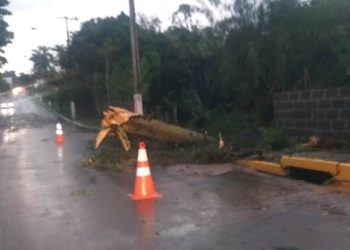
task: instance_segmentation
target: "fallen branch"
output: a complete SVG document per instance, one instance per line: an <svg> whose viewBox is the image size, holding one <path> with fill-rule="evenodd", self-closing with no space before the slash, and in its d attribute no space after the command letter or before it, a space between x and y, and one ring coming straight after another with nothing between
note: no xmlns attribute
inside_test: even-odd
<svg viewBox="0 0 350 250"><path fill-rule="evenodd" d="M101 123L101 130L97 136L95 147L96 149L107 135L117 136L121 141L126 152L129 151L131 146L129 141L125 132L132 134L143 136L159 140L176 143L194 142L208 140L214 140L213 138L203 134L177 126L162 122L142 116L124 109L110 106L107 111L104 112L104 117Z"/></svg>

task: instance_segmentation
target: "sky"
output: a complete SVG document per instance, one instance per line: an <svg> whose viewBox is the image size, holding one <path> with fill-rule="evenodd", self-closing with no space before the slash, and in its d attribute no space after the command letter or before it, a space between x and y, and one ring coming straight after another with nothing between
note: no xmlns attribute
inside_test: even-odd
<svg viewBox="0 0 350 250"><path fill-rule="evenodd" d="M4 18L9 25L8 29L14 33L14 38L11 44L4 48L5 52L4 56L8 59L8 63L2 67L2 71L13 70L18 74L21 72L26 73L30 73L32 65L29 59L31 55L31 51L41 45L52 47L58 44L62 45L66 43L67 38L65 20L58 18L65 16L78 18L78 20L69 21L69 31L73 32L80 29L81 23L92 18L112 16L116 16L122 11L129 15L129 0L32 0L9 0L10 4L6 7L13 14ZM134 0L135 4L136 13L141 13L150 16L156 16L161 19L164 27L169 26L171 14L177 10L179 4L183 3L194 4L197 0Z"/></svg>

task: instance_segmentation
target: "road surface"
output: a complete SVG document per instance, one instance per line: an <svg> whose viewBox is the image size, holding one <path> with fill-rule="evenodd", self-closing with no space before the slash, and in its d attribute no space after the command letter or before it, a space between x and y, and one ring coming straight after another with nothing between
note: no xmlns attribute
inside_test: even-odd
<svg viewBox="0 0 350 250"><path fill-rule="evenodd" d="M16 115L11 118L0 118L0 250L51 250L164 249L233 249L237 250L272 249L297 249L302 250L325 249L350 250L350 194L336 192L327 188L296 181L250 172L233 165L183 165L167 167L152 166L152 173L157 190L164 196L160 199L141 202L131 201L127 196L133 190L134 173L122 173L87 169L80 166L80 161L89 153L95 134L76 128L64 123L65 142L62 146L55 145L54 138L56 118L33 100L27 98L16 101ZM152 163L152 152L148 152L149 158Z"/></svg>

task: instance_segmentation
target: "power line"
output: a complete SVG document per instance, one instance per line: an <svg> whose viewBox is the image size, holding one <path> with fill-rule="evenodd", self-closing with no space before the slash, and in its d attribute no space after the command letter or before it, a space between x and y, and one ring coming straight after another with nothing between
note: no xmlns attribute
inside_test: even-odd
<svg viewBox="0 0 350 250"><path fill-rule="evenodd" d="M59 19L64 19L66 23L67 40L67 48L69 47L70 41L69 30L68 21L74 20L76 21L79 19L76 17L72 17L65 16L61 17L56 17Z"/></svg>

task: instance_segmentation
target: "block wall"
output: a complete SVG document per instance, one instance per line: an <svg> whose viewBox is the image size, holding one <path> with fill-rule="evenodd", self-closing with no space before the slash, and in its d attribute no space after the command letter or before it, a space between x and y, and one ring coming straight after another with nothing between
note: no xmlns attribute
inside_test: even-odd
<svg viewBox="0 0 350 250"><path fill-rule="evenodd" d="M308 91L294 91L275 94L274 99L274 113L275 121L290 134L297 136L324 135L335 136L350 135L350 88L334 88L330 89L316 89Z"/></svg>

